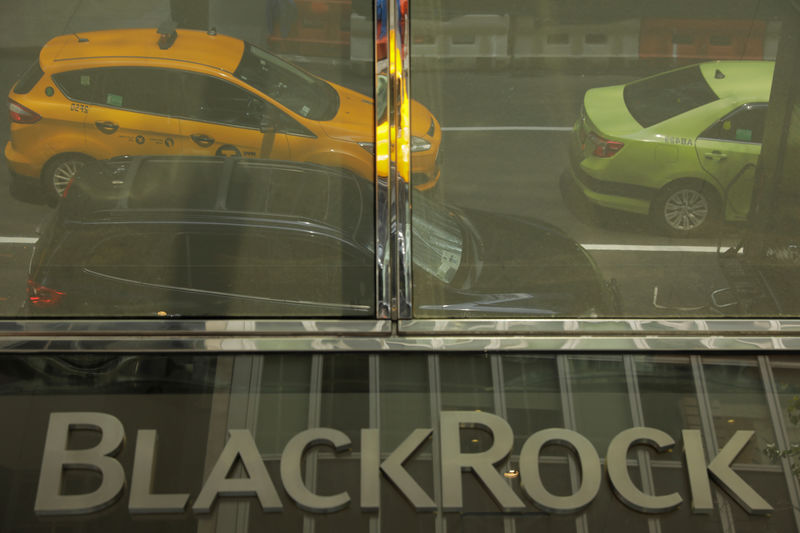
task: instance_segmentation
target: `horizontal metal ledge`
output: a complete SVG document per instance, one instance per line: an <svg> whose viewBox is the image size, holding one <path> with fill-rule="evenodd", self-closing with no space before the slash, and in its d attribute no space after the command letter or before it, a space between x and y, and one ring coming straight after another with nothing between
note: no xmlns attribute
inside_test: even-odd
<svg viewBox="0 0 800 533"><path fill-rule="evenodd" d="M70 353L134 353L138 354L203 353L240 353L341 352L478 352L482 353L497 352L587 353L596 352L621 354L626 353L681 353L685 354L736 353L766 354L775 352L800 354L800 336L690 336L536 336L377 336L327 335L321 333L316 336L171 336L82 336L51 338L32 336L0 337L0 358L5 353L49 354Z"/></svg>
<svg viewBox="0 0 800 533"><path fill-rule="evenodd" d="M389 351L477 352L502 351L635 353L640 352L800 352L800 320L740 319L687 320L671 319L489 320L408 320L395 323L387 320L255 320L249 319L207 320L121 320L40 320L0 321L0 351L9 353L108 352L118 353L233 352L293 352L326 351L382 352Z"/></svg>
<svg viewBox="0 0 800 533"><path fill-rule="evenodd" d="M401 335L471 335L517 335L534 336L566 335L581 336L585 335L610 336L704 336L796 336L800 335L800 320L760 319L685 319L644 318L634 319L461 319L409 320L400 322L397 327Z"/></svg>
<svg viewBox="0 0 800 533"><path fill-rule="evenodd" d="M315 336L337 334L378 336L392 333L392 322L377 320L288 319L263 320L247 319L229 319L193 320L173 319L151 320L97 320L83 319L81 320L36 320L0 321L0 339L7 337L30 337L37 336L53 338L83 336L81 337L136 336L148 337L227 336L247 337L252 336Z"/></svg>
<svg viewBox="0 0 800 533"><path fill-rule="evenodd" d="M588 335L601 337L686 336L706 337L713 336L749 337L766 335L780 337L800 336L800 319L668 319L644 318L640 319L418 319L397 321L397 336L547 336L580 337ZM232 319L74 319L0 320L0 337L39 336L51 338L69 336L221 336L244 337L351 335L387 336L392 334L394 323L388 320L338 319Z"/></svg>

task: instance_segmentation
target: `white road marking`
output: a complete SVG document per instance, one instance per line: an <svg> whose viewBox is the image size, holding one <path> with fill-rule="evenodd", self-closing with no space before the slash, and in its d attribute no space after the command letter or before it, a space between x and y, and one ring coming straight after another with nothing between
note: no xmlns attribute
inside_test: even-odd
<svg viewBox="0 0 800 533"><path fill-rule="evenodd" d="M500 126L496 127L488 126L480 126L476 127L441 127L441 131L474 131L478 132L485 131L554 131L565 132L572 131L573 127L541 126Z"/></svg>
<svg viewBox="0 0 800 533"><path fill-rule="evenodd" d="M20 237L0 237L0 244L35 244L38 240L38 238Z"/></svg>
<svg viewBox="0 0 800 533"><path fill-rule="evenodd" d="M692 246L688 245L684 246L676 245L633 245L611 244L581 244L586 249L592 251L630 251L653 252L677 252L700 253L716 253L718 249L716 246ZM721 246L719 251L725 251L729 246Z"/></svg>
<svg viewBox="0 0 800 533"><path fill-rule="evenodd" d="M580 244L586 249L592 251L627 251L650 252L676 252L699 253L717 253L717 246L665 245L634 245L612 244ZM4 237L0 236L0 244L35 244L39 238L31 237ZM723 252L728 247L727 245L720 248Z"/></svg>

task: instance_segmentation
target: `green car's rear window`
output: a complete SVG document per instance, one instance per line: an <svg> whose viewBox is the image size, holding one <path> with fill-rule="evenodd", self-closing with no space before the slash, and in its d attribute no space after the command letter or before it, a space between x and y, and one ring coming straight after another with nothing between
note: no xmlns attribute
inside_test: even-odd
<svg viewBox="0 0 800 533"><path fill-rule="evenodd" d="M688 68L672 71L629 84L624 89L624 100L629 111L636 121L644 127L648 127L718 99L716 95L705 80L698 65Z"/></svg>

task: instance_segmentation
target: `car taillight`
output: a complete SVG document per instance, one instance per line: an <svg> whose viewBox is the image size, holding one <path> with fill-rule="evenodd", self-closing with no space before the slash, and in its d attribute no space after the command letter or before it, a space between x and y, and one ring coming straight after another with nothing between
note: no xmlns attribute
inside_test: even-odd
<svg viewBox="0 0 800 533"><path fill-rule="evenodd" d="M27 295L30 303L36 306L48 306L57 304L65 294L64 292L49 288L39 284L29 279L27 282Z"/></svg>
<svg viewBox="0 0 800 533"><path fill-rule="evenodd" d="M11 122L27 124L34 123L40 120L41 116L33 111L9 98L8 101L10 118Z"/></svg>
<svg viewBox="0 0 800 533"><path fill-rule="evenodd" d="M594 145L593 155L598 157L605 158L611 157L617 154L624 145L622 142L609 140L601 137L594 132L590 132L587 136L587 141Z"/></svg>

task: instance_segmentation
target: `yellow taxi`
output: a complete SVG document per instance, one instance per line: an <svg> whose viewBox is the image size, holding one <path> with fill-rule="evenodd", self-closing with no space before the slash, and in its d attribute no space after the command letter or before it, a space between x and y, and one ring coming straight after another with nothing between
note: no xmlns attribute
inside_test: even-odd
<svg viewBox="0 0 800 533"><path fill-rule="evenodd" d="M40 179L46 195L53 201L63 194L78 169L88 161L124 155L219 155L309 162L342 169L371 180L375 172L375 99L323 79L241 40L212 31L129 29L64 35L50 40L42 49L36 62L21 76L8 95L11 135L4 151L12 176ZM439 178L439 150L442 131L436 118L421 103L411 102L414 187L421 189L433 188ZM378 108L386 93L378 88Z"/></svg>

